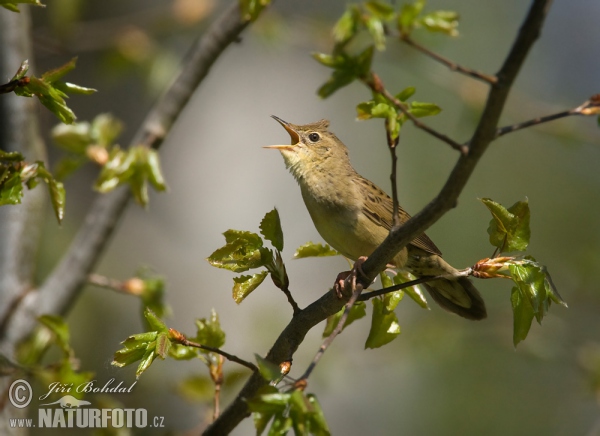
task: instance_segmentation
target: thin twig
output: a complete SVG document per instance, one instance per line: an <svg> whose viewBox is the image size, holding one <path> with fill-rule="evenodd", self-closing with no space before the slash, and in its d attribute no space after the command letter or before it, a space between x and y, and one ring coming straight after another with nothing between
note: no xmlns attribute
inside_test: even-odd
<svg viewBox="0 0 600 436"><path fill-rule="evenodd" d="M386 121L386 134L388 145L390 151L392 163L392 168L390 177L392 186L393 214L393 226L396 227L400 225L399 208L399 204L397 188L397 158L396 149L399 142L399 136L393 139L390 131L390 127L387 118Z"/></svg>
<svg viewBox="0 0 600 436"><path fill-rule="evenodd" d="M407 35L400 36L400 40L406 43L426 55L448 67L450 70L459 72L473 78L493 85L498 82L498 77L490 75L462 66L434 52L414 41Z"/></svg>
<svg viewBox="0 0 600 436"><path fill-rule="evenodd" d="M362 82L368 86L373 92L379 93L395 105L416 127L425 131L433 136L450 145L454 149L461 152L464 156L468 151L468 147L455 141L446 135L437 131L421 121L409 112L407 105L402 102L398 99L386 89L378 75L373 72L371 72L369 77L362 79Z"/></svg>
<svg viewBox="0 0 600 436"><path fill-rule="evenodd" d="M358 299L358 301L366 301L372 298L382 295L400 290L409 287L432 281L437 280L445 277L442 276L425 276L408 282L397 284L392 286L369 292L362 294Z"/></svg>
<svg viewBox="0 0 600 436"><path fill-rule="evenodd" d="M2 85L0 85L0 94L4 94L12 92L17 88L23 86L24 86L30 82L30 78L26 76L20 79L14 80Z"/></svg>
<svg viewBox="0 0 600 436"><path fill-rule="evenodd" d="M318 362L332 342L343 329L352 307L359 297L363 289L362 285L356 283L356 267L355 267L351 276L352 284L352 295L346 305L345 310L335 328L332 332L323 342L315 356L303 375L300 377L299 381L305 383L308 378L316 366Z"/></svg>
<svg viewBox="0 0 600 436"><path fill-rule="evenodd" d="M182 345L196 348L216 353L226 358L231 361L239 364L248 368L254 372L258 371L258 367L252 363L248 361L242 359L234 355L228 353L218 348L213 347L197 343L189 340L180 332L174 329L170 328L169 331L170 337L176 342Z"/></svg>
<svg viewBox="0 0 600 436"><path fill-rule="evenodd" d="M87 281L88 284L100 287L122 293L128 293L125 289L124 282L98 274L89 274Z"/></svg>
<svg viewBox="0 0 600 436"><path fill-rule="evenodd" d="M498 128L496 134L496 138L512 132L540 124L556 120L562 118L575 115L581 115L585 116L596 115L600 114L600 94L596 94L581 105L573 109L541 117L534 118L534 119L512 125Z"/></svg>

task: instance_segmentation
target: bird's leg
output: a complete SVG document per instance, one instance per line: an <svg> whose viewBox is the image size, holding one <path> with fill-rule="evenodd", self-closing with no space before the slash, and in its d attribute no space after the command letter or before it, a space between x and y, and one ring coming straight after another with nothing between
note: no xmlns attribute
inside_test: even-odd
<svg viewBox="0 0 600 436"><path fill-rule="evenodd" d="M360 256L355 262L353 267L351 271L347 271L339 273L335 281L333 289L336 295L339 299L343 299L343 293L345 286L346 279L350 276L359 274L366 278L361 265L367 260L367 256Z"/></svg>

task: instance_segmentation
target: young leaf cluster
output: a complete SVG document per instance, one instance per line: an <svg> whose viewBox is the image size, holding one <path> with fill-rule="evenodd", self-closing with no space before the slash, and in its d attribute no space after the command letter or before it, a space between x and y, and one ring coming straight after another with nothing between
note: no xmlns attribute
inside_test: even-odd
<svg viewBox="0 0 600 436"><path fill-rule="evenodd" d="M0 150L0 206L5 205L9 205L20 204L23 196L24 185L29 189L33 188L41 181L47 185L52 205L57 219L60 224L64 216L65 202L65 190L63 184L55 179L51 173L46 169L44 163L39 161L32 164L26 163L23 156L17 152L7 152Z"/></svg>
<svg viewBox="0 0 600 436"><path fill-rule="evenodd" d="M221 368L222 363L221 356L214 352L181 344L182 334L168 327L151 309L146 308L144 315L150 331L130 336L122 342L123 348L115 352L112 364L118 367L124 367L139 362L136 372L136 377L140 376L144 371L148 369L155 359L159 357L164 360L167 356L179 360L186 360L198 358L208 366L212 376L216 371L216 367ZM198 344L214 348L220 348L225 342L225 334L220 326L218 315L213 308L209 319L196 319L197 334L192 341Z"/></svg>
<svg viewBox="0 0 600 436"><path fill-rule="evenodd" d="M433 32L440 32L453 36L457 35L458 16L455 12L447 11L434 11L426 14L422 14L425 4L425 0L418 0L414 3L405 5L398 12L390 3L372 0L358 4L351 4L333 28L333 36L335 43L332 55L314 54L315 59L324 65L335 70L329 80L319 89L318 94L324 98L356 79L365 78L370 69L373 56L373 48L384 50L386 46L386 37L390 32L390 26L394 24L401 36L406 37L416 28L422 27ZM355 56L350 54L348 48L350 44L360 33L367 31L374 44Z"/></svg>
<svg viewBox="0 0 600 436"><path fill-rule="evenodd" d="M52 131L53 140L58 146L66 151L68 155L60 161L56 169L57 177L64 178L90 160L102 167L94 186L99 192L106 193L122 185L129 185L133 195L137 202L142 205L148 205L148 183L158 191L167 190L157 151L141 145L124 150L114 143L121 132L123 127L121 122L109 114L100 114L91 123L83 122L70 125L57 125Z"/></svg>
<svg viewBox="0 0 600 436"><path fill-rule="evenodd" d="M259 235L250 231L228 230L223 233L227 244L218 249L206 259L213 266L236 272L244 272L252 269L265 268L265 270L249 275L242 275L234 278L233 299L239 304L264 281L270 273L273 283L279 288L288 293L289 281L281 255L284 245L283 234L278 211L274 209L265 215L260 224L260 234L271 243L275 250L265 247L263 238Z"/></svg>
<svg viewBox="0 0 600 436"><path fill-rule="evenodd" d="M28 69L28 65L27 61L23 62L17 73L10 81L19 81L19 86L14 88L15 94L27 97L31 97L36 96L44 106L45 106L62 122L66 124L70 124L74 122L76 117L72 110L67 106L65 99L67 99L69 94L83 94L88 95L97 91L95 89L87 88L67 82L61 81L62 77L75 68L77 58L73 58L72 60L60 67L45 73L40 77L30 76L26 76Z"/></svg>
<svg viewBox="0 0 600 436"><path fill-rule="evenodd" d="M513 334L513 342L515 346L527 337L534 316L540 325L543 318L546 314L552 302L567 306L555 287L545 266L541 265L531 256L503 256L484 260L475 265L474 269L479 277L507 277L512 279L515 284L511 293L511 303L513 310L514 325ZM488 198L480 199L493 216L488 228L489 239L498 254L526 250L529 244L530 236L530 230L529 226L530 216L528 201L520 201L508 208Z"/></svg>
<svg viewBox="0 0 600 436"><path fill-rule="evenodd" d="M414 29L423 28L429 31L441 33L451 36L458 36L458 21L459 17L457 13L453 11L439 10L423 13L424 8L426 4L426 0L418 0L411 4L406 4L402 6L401 10L396 19L397 27L402 37L407 37Z"/></svg>
<svg viewBox="0 0 600 436"><path fill-rule="evenodd" d="M398 105L381 93L374 92L372 100L358 104L356 108L357 112L357 119L364 120L374 118L382 118L386 120L386 127L389 135L392 140L396 140L399 136L401 127L408 119L407 114L401 111ZM441 108L433 103L420 102L414 101L410 103L405 103L416 91L414 87L408 87L393 97L399 102L405 106L407 112L418 118L436 115L441 112Z"/></svg>
<svg viewBox="0 0 600 436"><path fill-rule="evenodd" d="M54 382L59 382L63 384L77 386L90 382L94 376L93 372L79 370L79 362L70 344L70 332L68 326L61 316L51 315L43 315L37 319L41 324L28 339L20 344L17 350L17 361L27 369L42 385L47 386ZM38 366L42 358L54 344L59 351L59 360L49 365ZM72 395L78 398L82 398L84 392L73 392ZM50 398L45 402L51 402L54 398ZM53 397L58 394L54 393Z"/></svg>
<svg viewBox="0 0 600 436"><path fill-rule="evenodd" d="M314 394L305 394L301 389L296 389L290 392L280 392L275 386L267 385L259 389L256 396L248 401L249 408L252 412L257 436L262 435L271 422L268 435L283 435L292 429L296 435L307 435L311 434L322 436L330 435L330 431L326 422L322 408Z"/></svg>

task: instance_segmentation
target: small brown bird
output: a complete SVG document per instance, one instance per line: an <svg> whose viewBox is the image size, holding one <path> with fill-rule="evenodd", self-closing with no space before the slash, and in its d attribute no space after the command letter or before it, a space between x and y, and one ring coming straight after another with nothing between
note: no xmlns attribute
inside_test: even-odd
<svg viewBox="0 0 600 436"><path fill-rule="evenodd" d="M324 120L304 125L293 125L273 116L285 129L291 137L291 144L266 146L280 151L288 168L299 184L304 201L316 228L325 241L344 256L355 261L362 256L369 256L386 238L391 228L393 219L393 201L387 194L373 183L359 175L351 165L346 146L332 133L328 130L329 122ZM456 277L456 279L440 279L423 284L435 301L445 309L468 319L479 320L486 317L485 305L478 291L466 277ZM442 259L440 249L423 233L399 252L392 261L394 268L411 273L415 276L457 275L458 271ZM400 207L399 213L401 224L411 217Z"/></svg>

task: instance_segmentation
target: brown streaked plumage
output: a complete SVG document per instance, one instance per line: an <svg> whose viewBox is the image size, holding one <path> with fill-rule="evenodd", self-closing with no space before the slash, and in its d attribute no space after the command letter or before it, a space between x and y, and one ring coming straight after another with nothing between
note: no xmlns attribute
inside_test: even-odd
<svg viewBox="0 0 600 436"><path fill-rule="evenodd" d="M273 116L287 131L291 139L291 145L266 146L280 151L288 168L299 184L304 201L317 230L327 243L348 258L355 260L362 256L369 256L386 237L392 225L393 203L390 197L372 182L359 175L351 165L346 147L328 128L329 122L324 120L304 125L293 125ZM440 279L423 284L436 302L447 310L469 319L478 320L486 317L485 305L478 291L466 277L456 277L456 279ZM440 249L423 233L399 252L392 261L395 268L418 276L458 275L458 271L442 259ZM399 214L402 224L411 216L400 207Z"/></svg>

